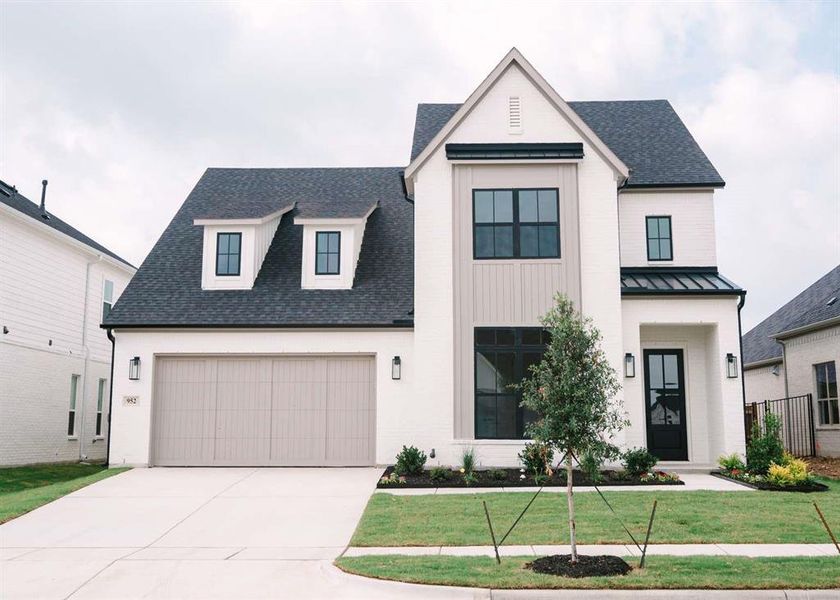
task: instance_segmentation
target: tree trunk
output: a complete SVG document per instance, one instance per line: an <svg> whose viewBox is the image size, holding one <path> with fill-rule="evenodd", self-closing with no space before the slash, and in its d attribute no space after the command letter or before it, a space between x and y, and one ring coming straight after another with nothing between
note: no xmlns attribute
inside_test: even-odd
<svg viewBox="0 0 840 600"><path fill-rule="evenodd" d="M571 562L576 563L578 559L576 544L575 517L573 491L573 471L572 454L569 452L566 459L567 485L567 495L571 551Z"/></svg>

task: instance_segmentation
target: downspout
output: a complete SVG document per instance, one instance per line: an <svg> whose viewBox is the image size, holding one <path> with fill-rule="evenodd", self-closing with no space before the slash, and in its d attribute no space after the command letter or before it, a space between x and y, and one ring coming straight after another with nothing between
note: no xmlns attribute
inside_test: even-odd
<svg viewBox="0 0 840 600"><path fill-rule="evenodd" d="M114 380L114 369L115 347L115 338L113 335L111 327L106 329L107 336L110 341L112 346L110 371L108 412L107 421L107 432L106 451L105 466L110 467L111 428L111 422Z"/></svg>
<svg viewBox="0 0 840 600"><path fill-rule="evenodd" d="M786 352L786 342L780 339L775 340L782 345L783 353L783 360L784 378L785 394L785 398L790 397L789 390L788 373L787 369Z"/></svg>
<svg viewBox="0 0 840 600"><path fill-rule="evenodd" d="M742 419L744 428L745 440L747 440L749 435L746 420L746 399L745 386L743 345L742 326L741 312L745 303L746 291L742 291L737 307L738 321L739 349L741 360L740 372L742 387Z"/></svg>
<svg viewBox="0 0 840 600"><path fill-rule="evenodd" d="M85 438L85 412L87 385L87 376L89 357L90 352L87 343L87 319L89 292L90 276L90 270L92 265L97 264L102 261L102 256L100 253L95 261L90 261L86 263L85 288L83 307L82 334L83 366L81 380L82 378L81 393L81 407L79 411L79 431L77 436L79 445L78 457L80 463L83 459L84 446Z"/></svg>

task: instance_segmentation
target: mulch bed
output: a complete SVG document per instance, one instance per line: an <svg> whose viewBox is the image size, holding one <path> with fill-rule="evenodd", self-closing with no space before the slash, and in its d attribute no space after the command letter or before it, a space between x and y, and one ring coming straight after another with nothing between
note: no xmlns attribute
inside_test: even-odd
<svg viewBox="0 0 840 600"><path fill-rule="evenodd" d="M594 556L578 555L578 563L571 563L571 555L553 555L543 557L526 564L525 567L538 573L576 578L599 576L625 575L632 570L631 566L619 557L606 555Z"/></svg>
<svg viewBox="0 0 840 600"><path fill-rule="evenodd" d="M755 489L765 491L794 492L808 493L829 491L829 487L819 482L815 482L802 485L788 486L780 486L765 482L750 482L739 479L722 472L711 472L713 476Z"/></svg>
<svg viewBox="0 0 840 600"><path fill-rule="evenodd" d="M433 481L428 470L419 475L408 475L405 482L386 483L378 482L377 487L381 489L430 488L487 488L534 487L538 485L531 476L521 479L521 470L512 468L475 471L476 482L471 485L465 484L462 474L456 471L450 472L448 479L441 481ZM593 482L582 471L574 470L573 475L573 482L575 486L587 486L596 485L600 487L638 485L650 486L673 485L684 485L683 481L641 481L638 477L622 476L615 471L602 471L602 481ZM566 486L565 472L556 471L551 478L541 484L546 487ZM389 477L393 471L393 466L388 466L381 477ZM500 477L503 471L504 477Z"/></svg>
<svg viewBox="0 0 840 600"><path fill-rule="evenodd" d="M810 470L814 473L822 476L836 479L840 479L840 457L813 457L804 459L807 463Z"/></svg>

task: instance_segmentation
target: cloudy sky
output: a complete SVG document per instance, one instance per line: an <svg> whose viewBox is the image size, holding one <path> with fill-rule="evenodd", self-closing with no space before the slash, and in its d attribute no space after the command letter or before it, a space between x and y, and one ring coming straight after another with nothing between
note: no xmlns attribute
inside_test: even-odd
<svg viewBox="0 0 840 600"><path fill-rule="evenodd" d="M0 2L0 177L32 199L39 199L41 178L49 178L49 210L138 265L207 166L389 166L407 163L416 102L462 102L511 47L516 45L566 100L669 98L728 183L716 196L719 265L723 273L749 289L744 318L747 329L840 262L840 14L837 3L526 3L425 1L416 3L23 3Z"/></svg>

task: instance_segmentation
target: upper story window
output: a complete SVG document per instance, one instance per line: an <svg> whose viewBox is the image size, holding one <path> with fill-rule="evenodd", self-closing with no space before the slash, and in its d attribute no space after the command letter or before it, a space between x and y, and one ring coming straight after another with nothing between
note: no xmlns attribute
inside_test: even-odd
<svg viewBox="0 0 840 600"><path fill-rule="evenodd" d="M510 387L530 374L529 367L541 361L549 340L548 332L540 328L475 328L475 438L480 439L522 439L527 425L534 420L536 414L520 406L521 393Z"/></svg>
<svg viewBox="0 0 840 600"><path fill-rule="evenodd" d="M240 275L241 251L241 239L242 233L217 233L216 263L216 276L236 276Z"/></svg>
<svg viewBox="0 0 840 600"><path fill-rule="evenodd" d="M473 190L473 227L474 259L509 258L560 258L560 237L558 189L508 189L504 190Z"/></svg>
<svg viewBox="0 0 840 600"><path fill-rule="evenodd" d="M109 280L104 280L103 293L102 320L104 321L111 311L113 304L113 298L114 286L113 282Z"/></svg>
<svg viewBox="0 0 840 600"><path fill-rule="evenodd" d="M340 260L341 232L316 232L316 242L315 275L336 275L340 274Z"/></svg>
<svg viewBox="0 0 840 600"><path fill-rule="evenodd" d="M820 425L840 425L840 406L838 406L838 393L837 378L835 362L832 361L814 365L815 372L816 386L817 407Z"/></svg>
<svg viewBox="0 0 840 600"><path fill-rule="evenodd" d="M673 261L672 233L670 216L648 216L646 219L647 243L647 257L649 261Z"/></svg>

